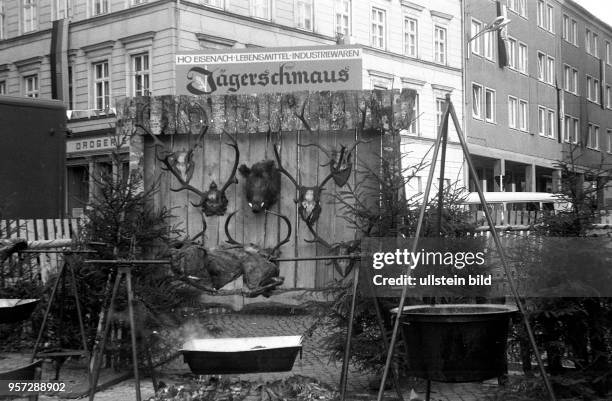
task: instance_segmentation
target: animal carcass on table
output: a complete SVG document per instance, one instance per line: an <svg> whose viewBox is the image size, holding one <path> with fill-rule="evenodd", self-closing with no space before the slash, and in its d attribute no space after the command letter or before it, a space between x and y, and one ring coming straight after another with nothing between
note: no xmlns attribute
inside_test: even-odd
<svg viewBox="0 0 612 401"><path fill-rule="evenodd" d="M284 282L284 278L279 276L280 271L278 265L269 259L277 255L278 248L289 240L291 233L291 226L289 221L285 216L280 216L289 226L286 238L270 250L260 248L254 245L243 245L232 239L228 231L228 225L231 218L237 212L234 212L228 216L225 226L229 244L212 249L207 249L196 243L187 242L170 250L170 256L173 272L194 287L213 293L242 276L247 290L242 292L245 296L254 297L260 295L269 296L273 290Z"/></svg>

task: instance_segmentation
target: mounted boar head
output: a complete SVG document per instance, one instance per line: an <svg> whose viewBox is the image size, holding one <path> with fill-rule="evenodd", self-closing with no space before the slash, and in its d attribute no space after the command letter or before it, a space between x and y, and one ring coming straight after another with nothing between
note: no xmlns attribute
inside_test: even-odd
<svg viewBox="0 0 612 401"><path fill-rule="evenodd" d="M245 186L246 197L249 205L253 213L258 213L262 211L267 210L278 201L280 193L281 178L280 173L273 160L264 160L254 164L250 168L244 164L239 167L240 174L246 179Z"/></svg>

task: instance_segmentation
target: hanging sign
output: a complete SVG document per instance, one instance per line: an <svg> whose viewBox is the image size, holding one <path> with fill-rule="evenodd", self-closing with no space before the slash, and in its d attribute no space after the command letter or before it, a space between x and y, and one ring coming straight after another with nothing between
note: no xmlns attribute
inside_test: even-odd
<svg viewBox="0 0 612 401"><path fill-rule="evenodd" d="M311 46L313 47L238 49L186 53L175 56L177 87L177 95L216 95L307 91L348 90L362 90L362 49L355 46Z"/></svg>

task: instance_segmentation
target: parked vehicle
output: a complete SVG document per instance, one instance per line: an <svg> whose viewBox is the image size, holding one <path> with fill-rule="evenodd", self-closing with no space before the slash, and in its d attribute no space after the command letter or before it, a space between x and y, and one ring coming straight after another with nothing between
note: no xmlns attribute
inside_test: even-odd
<svg viewBox="0 0 612 401"><path fill-rule="evenodd" d="M63 216L65 199L64 184L65 180L66 112L65 105L61 101L36 99L24 97L0 96L0 124L2 136L2 145L0 151L0 218L8 219L59 218Z"/></svg>
<svg viewBox="0 0 612 401"><path fill-rule="evenodd" d="M571 207L571 203L564 195L551 193L539 192L484 192L486 202L495 210L514 211L557 211L566 210ZM468 205L479 206L481 202L477 192L471 192L466 197L463 202ZM481 206L478 210L482 210Z"/></svg>

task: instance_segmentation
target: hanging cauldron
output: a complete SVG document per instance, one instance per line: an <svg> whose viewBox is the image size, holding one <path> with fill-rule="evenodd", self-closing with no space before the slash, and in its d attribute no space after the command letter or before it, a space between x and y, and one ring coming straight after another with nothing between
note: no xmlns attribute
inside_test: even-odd
<svg viewBox="0 0 612 401"><path fill-rule="evenodd" d="M404 307L402 318L402 333L406 344L407 358L407 375L442 382L470 382L487 380L501 376L507 372L506 349L510 317L518 311L515 306L491 304L451 304L447 305L421 305ZM391 312L397 314L397 307Z"/></svg>

